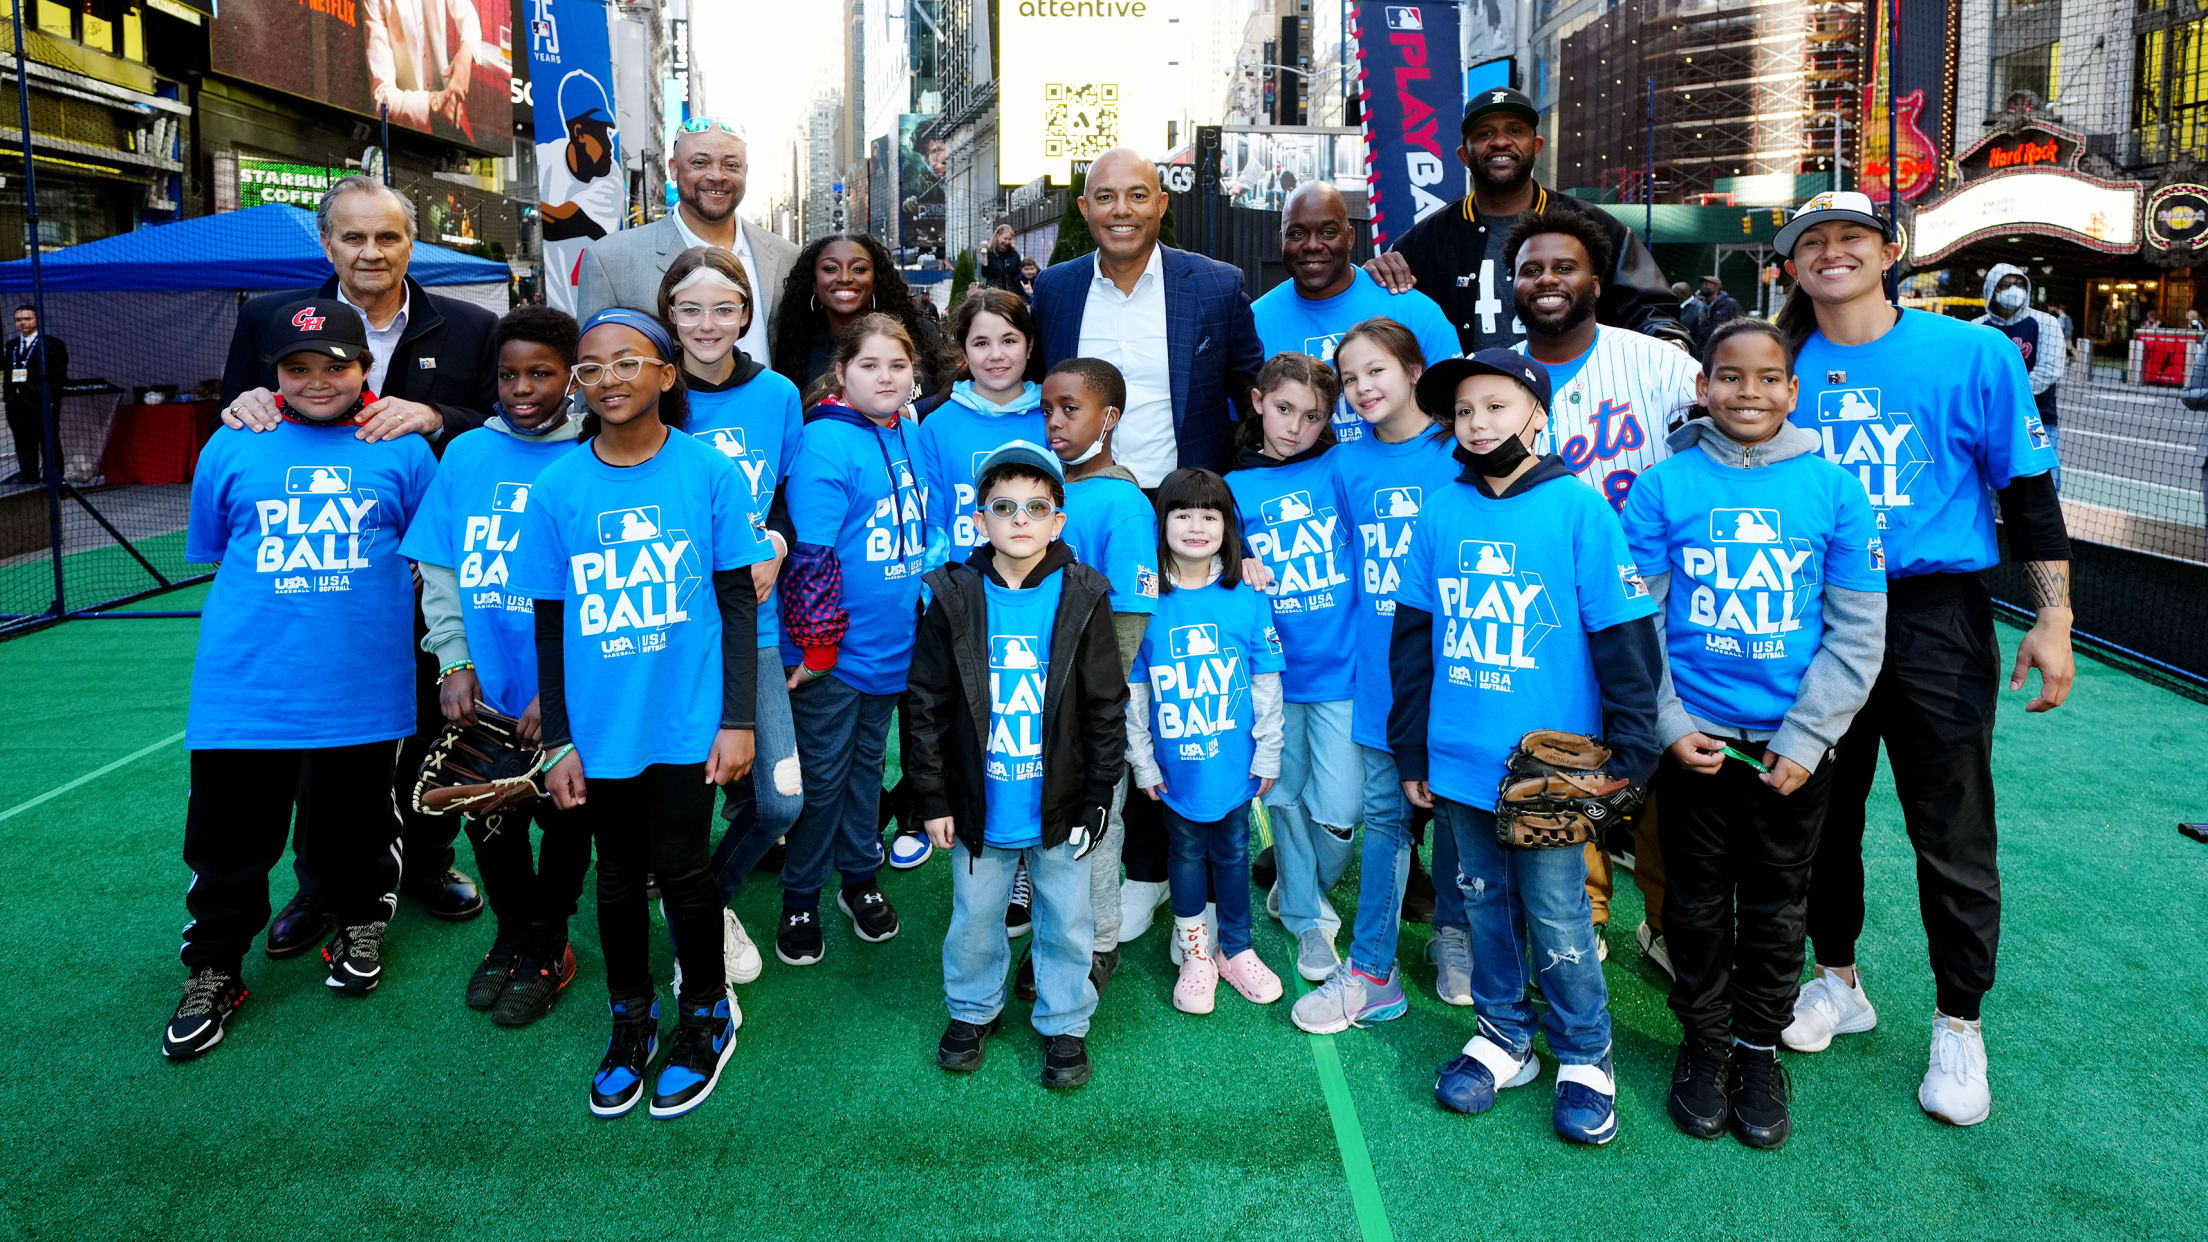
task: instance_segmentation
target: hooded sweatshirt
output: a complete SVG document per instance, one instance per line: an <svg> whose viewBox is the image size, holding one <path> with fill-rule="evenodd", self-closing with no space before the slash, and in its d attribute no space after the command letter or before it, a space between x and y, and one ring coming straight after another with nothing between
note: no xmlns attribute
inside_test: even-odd
<svg viewBox="0 0 2208 1242"><path fill-rule="evenodd" d="M1640 477L1623 515L1632 555L1656 605L1667 652L1658 689L1658 738L1665 747L1692 733L1759 742L1813 773L1864 704L1884 661L1886 609L1884 552L1869 503L1853 476L1821 458L1819 434L1789 422L1771 439L1751 446L1732 440L1707 416L1692 420L1669 438L1675 455Z"/></svg>
<svg viewBox="0 0 2208 1242"><path fill-rule="evenodd" d="M783 556L795 540L780 487L795 461L802 443L804 420L798 390L785 378L739 350L732 353L734 368L728 379L717 384L686 374L689 413L684 431L722 452L743 479L755 528L781 536ZM763 649L779 644L779 598L772 591L758 609L757 646Z"/></svg>
<svg viewBox="0 0 2208 1242"><path fill-rule="evenodd" d="M1334 438L1325 434L1311 448L1284 462L1247 447L1226 480L1239 508L1242 536L1251 554L1272 572L1273 582L1266 592L1288 661L1283 677L1285 700L1292 703L1340 702L1353 698L1353 663L1338 656L1355 648L1359 602L1354 513L1333 458Z"/></svg>
<svg viewBox="0 0 2208 1242"><path fill-rule="evenodd" d="M2057 388L2064 371L2064 338L2060 320L2050 313L2031 308L2032 285L2027 271L2015 265L1998 263L1989 269L1982 289L1987 311L1973 322L1989 325L2007 336L2017 345L2029 374L2030 384L2044 424L2055 425ZM1994 301L1997 284L2009 275L2024 277L2025 300L2013 314L2004 312Z"/></svg>
<svg viewBox="0 0 2208 1242"><path fill-rule="evenodd" d="M515 431L501 406L494 405L494 414L481 427L454 437L401 551L419 564L426 634L421 643L443 669L466 661L474 664L485 704L504 714L519 717L537 692L532 600L507 588L509 557L517 546L530 488L543 469L575 447L582 419L570 410L560 424L535 437Z"/></svg>
<svg viewBox="0 0 2208 1242"><path fill-rule="evenodd" d="M970 380L956 382L947 397L921 420L915 440L932 493L928 505L931 525L946 531L953 548L972 548L988 542L976 520L976 470L981 461L1008 442L1022 440L1047 447L1046 421L1040 407L1040 385L1029 380L1011 401L1000 406L979 395Z"/></svg>

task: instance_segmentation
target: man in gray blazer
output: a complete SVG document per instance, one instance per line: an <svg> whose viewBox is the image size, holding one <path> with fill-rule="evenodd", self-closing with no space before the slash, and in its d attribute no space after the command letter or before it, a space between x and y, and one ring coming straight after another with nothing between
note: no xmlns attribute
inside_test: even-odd
<svg viewBox="0 0 2208 1242"><path fill-rule="evenodd" d="M734 252L752 283L754 295L750 325L737 346L751 359L767 360L769 323L782 285L799 252L797 246L736 214L745 192L748 168L745 141L732 125L705 118L694 118L678 136L667 166L678 190L678 210L649 225L615 232L589 246L581 260L578 316L582 319L610 306L628 306L650 311L655 308L659 286L674 257L692 246L713 245Z"/></svg>

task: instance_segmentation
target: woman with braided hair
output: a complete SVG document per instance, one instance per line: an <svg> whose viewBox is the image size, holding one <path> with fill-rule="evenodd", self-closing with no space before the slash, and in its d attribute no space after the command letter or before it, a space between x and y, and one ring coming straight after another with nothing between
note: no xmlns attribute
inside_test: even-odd
<svg viewBox="0 0 2208 1242"><path fill-rule="evenodd" d="M838 337L861 316L878 312L897 320L918 346L915 373L921 394L935 391L945 370L940 361L940 334L919 306L890 252L876 238L864 233L837 233L818 238L805 247L792 267L774 309L772 367L804 392L830 368Z"/></svg>

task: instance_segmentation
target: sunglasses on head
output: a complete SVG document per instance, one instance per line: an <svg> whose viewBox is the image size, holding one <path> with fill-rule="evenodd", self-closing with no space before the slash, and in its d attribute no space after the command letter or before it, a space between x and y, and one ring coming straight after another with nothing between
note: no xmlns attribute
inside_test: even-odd
<svg viewBox="0 0 2208 1242"><path fill-rule="evenodd" d="M1041 522L1058 511L1055 505L1049 498L1036 497L1021 501L1006 497L999 497L988 502L984 507L986 512L1001 520L1010 520L1023 512L1030 521Z"/></svg>
<svg viewBox="0 0 2208 1242"><path fill-rule="evenodd" d="M730 123L707 117L695 117L684 121L680 127L682 133L702 133L715 128L740 138L744 136L738 127Z"/></svg>

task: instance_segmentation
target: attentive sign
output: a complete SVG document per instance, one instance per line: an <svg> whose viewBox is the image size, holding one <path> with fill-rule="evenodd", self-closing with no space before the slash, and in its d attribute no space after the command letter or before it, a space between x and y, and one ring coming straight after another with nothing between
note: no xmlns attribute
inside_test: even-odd
<svg viewBox="0 0 2208 1242"><path fill-rule="evenodd" d="M2021 170L1991 175L1969 183L1916 213L1913 266L1929 266L1969 243L1996 235L2030 235L2060 238L2105 253L2125 253L2139 247L2142 188L2138 183L2109 182L2066 171Z"/></svg>
<svg viewBox="0 0 2208 1242"><path fill-rule="evenodd" d="M1070 183L1073 160L1090 160L1115 147L1128 147L1155 160L1167 156L1167 111L1182 92L1182 77L1192 70L1172 62L1168 49L1182 41L1169 17L1181 7L1175 0L999 0L998 11L998 169L1000 185L1018 186L1043 175L1058 186Z"/></svg>
<svg viewBox="0 0 2208 1242"><path fill-rule="evenodd" d="M1464 175L1454 153L1464 106L1458 7L1455 3L1389 4L1361 0L1355 5L1353 35L1356 40L1369 197L1376 248L1402 235L1413 224L1461 195Z"/></svg>

